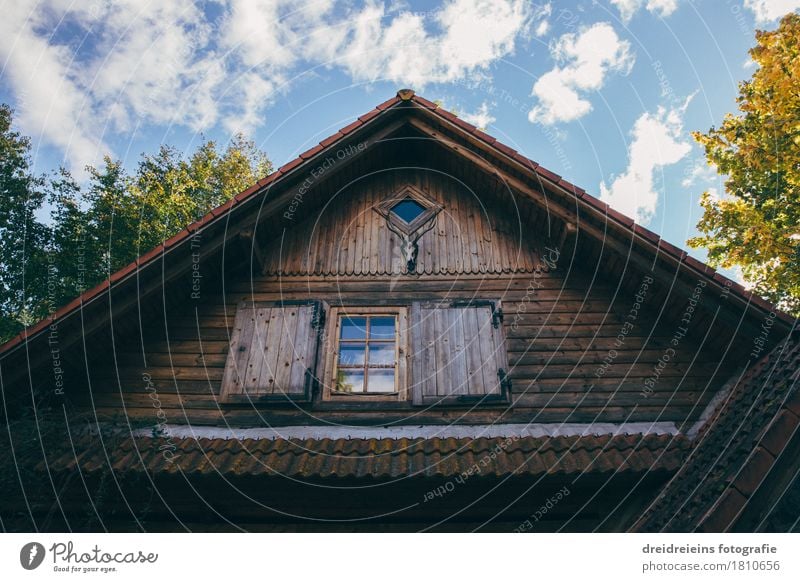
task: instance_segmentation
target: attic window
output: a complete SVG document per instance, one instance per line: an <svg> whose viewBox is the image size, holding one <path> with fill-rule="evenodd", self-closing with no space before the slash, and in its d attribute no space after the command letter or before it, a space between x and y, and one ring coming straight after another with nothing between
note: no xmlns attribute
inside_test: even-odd
<svg viewBox="0 0 800 582"><path fill-rule="evenodd" d="M418 230L421 234L433 220L442 208L438 203L414 186L408 184L388 197L374 209L387 220L391 229L405 237L412 237Z"/></svg>
<svg viewBox="0 0 800 582"><path fill-rule="evenodd" d="M408 224L410 224L421 215L425 212L426 208L410 197L407 197L392 207L390 212Z"/></svg>

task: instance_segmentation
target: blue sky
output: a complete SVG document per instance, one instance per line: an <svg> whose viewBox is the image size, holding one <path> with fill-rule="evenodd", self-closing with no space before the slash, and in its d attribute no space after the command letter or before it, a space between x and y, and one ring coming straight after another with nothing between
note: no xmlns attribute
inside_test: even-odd
<svg viewBox="0 0 800 582"><path fill-rule="evenodd" d="M204 137L224 144L234 132L244 132L279 166L406 86L443 105L642 223L681 247L695 232L699 195L708 188L720 192L723 185L691 138L691 131L705 131L734 109L738 82L753 74L748 55L756 28L773 29L782 14L800 8L800 0L610 0L575 2L523 2L519 0L448 0L443 2L227 0L202 4L179 0L163 3L142 0L34 1L6 0L0 25L0 99L15 107L19 129L33 138L36 169L43 172L64 164L80 176L83 167L109 154L133 168L142 152L154 152L162 142L190 152Z"/></svg>

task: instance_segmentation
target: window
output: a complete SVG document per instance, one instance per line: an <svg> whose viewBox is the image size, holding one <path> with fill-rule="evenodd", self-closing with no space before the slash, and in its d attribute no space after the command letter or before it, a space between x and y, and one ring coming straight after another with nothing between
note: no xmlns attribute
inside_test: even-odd
<svg viewBox="0 0 800 582"><path fill-rule="evenodd" d="M329 358L329 373L322 397L328 400L402 400L406 398L405 377L405 344L406 308L335 308L331 309L331 327L329 338L332 348Z"/></svg>
<svg viewBox="0 0 800 582"><path fill-rule="evenodd" d="M410 185L406 185L399 190L395 192L375 207L375 210L387 220L390 229L405 237L410 237L416 233L420 235L429 229L433 220L442 209L439 204L416 187Z"/></svg>
<svg viewBox="0 0 800 582"><path fill-rule="evenodd" d="M425 211L425 207L414 200L410 198L406 198L399 202L391 208L390 212L405 222L409 224L413 222L417 218Z"/></svg>

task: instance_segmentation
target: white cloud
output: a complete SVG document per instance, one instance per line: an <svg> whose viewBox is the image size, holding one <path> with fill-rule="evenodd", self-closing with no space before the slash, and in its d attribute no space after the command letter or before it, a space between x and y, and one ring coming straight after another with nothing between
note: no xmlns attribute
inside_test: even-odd
<svg viewBox="0 0 800 582"><path fill-rule="evenodd" d="M402 12L390 18L383 4L370 2L359 12L351 17L352 25L340 45L330 45L331 57L357 81L383 79L422 87L429 83L454 81L485 71L490 64L513 53L517 38L527 33L531 16L527 3L520 0L449 0L443 7L427 18L418 13ZM441 32L437 34L429 32L427 24L435 24Z"/></svg>
<svg viewBox="0 0 800 582"><path fill-rule="evenodd" d="M483 102L477 110L471 113L464 113L460 115L463 120L474 125L479 128L484 129L488 127L496 121L495 117L491 115L491 114L488 102Z"/></svg>
<svg viewBox="0 0 800 582"><path fill-rule="evenodd" d="M608 23L597 23L574 34L570 33L562 36L551 47L551 53L556 60L564 63L541 76L533 87L532 94L538 99L538 103L529 113L529 121L547 125L556 123L573 121L587 114L593 108L584 93L599 90L604 85L606 77L611 71L628 74L636 58L630 49L630 43L619 38L612 26Z"/></svg>
<svg viewBox="0 0 800 582"><path fill-rule="evenodd" d="M609 188L603 181L600 185L601 200L643 225L649 223L654 214L658 203L659 193L655 185L657 173L667 166L677 163L691 151L691 145L682 135L682 118L691 98L681 107L668 110L661 106L655 114L646 112L637 119L631 132L632 137L628 155L628 166L625 172L615 178Z"/></svg>
<svg viewBox="0 0 800 582"><path fill-rule="evenodd" d="M537 23L534 30L534 35L541 38L547 35L551 28L548 18L552 15L552 3L548 2L538 7L532 14L532 20Z"/></svg>
<svg viewBox="0 0 800 582"><path fill-rule="evenodd" d="M753 12L757 23L767 23L775 21L788 13L796 10L800 8L800 0L744 0L744 6Z"/></svg>
<svg viewBox="0 0 800 582"><path fill-rule="evenodd" d="M690 164L685 173L681 185L686 188L701 184L708 184L720 178L716 166L707 162L705 158L697 158Z"/></svg>
<svg viewBox="0 0 800 582"><path fill-rule="evenodd" d="M744 7L750 9L756 17L756 22L763 24L777 20L782 16L800 8L800 0L744 0Z"/></svg>
<svg viewBox="0 0 800 582"><path fill-rule="evenodd" d="M489 74L490 65L512 54L520 38L527 38L532 24L548 16L550 8L536 9L523 0L446 0L440 8L424 13L410 12L404 4L381 0L366 0L359 4L342 0L309 0L300 4L294 0L222 0L213 8L221 13L213 19L194 1L116 0L112 2L76 3L71 0L20 1L7 4L0 22L0 58L5 62L2 75L17 96L17 121L26 133L61 148L76 169L108 152L105 136L127 132L140 125L179 125L198 131L220 125L232 131L251 131L263 122L265 112L279 91L284 91L300 73L320 66L344 71L355 82L387 80L419 89L429 83L478 79Z"/></svg>
<svg viewBox="0 0 800 582"><path fill-rule="evenodd" d="M3 17L0 21L0 54L5 60L1 76L14 87L17 98L16 107L16 122L35 138L43 136L62 150L67 158L93 161L105 148L100 139L90 112L86 112L87 105L81 85L76 81L74 72L69 69L70 55L66 47L49 45L47 37L34 32L34 28L41 25L41 13L35 6L18 2L13 2L4 6Z"/></svg>
<svg viewBox="0 0 800 582"><path fill-rule="evenodd" d="M550 23L546 20L542 20L536 27L535 32L535 36L540 37L545 36L548 32L550 28Z"/></svg>
<svg viewBox="0 0 800 582"><path fill-rule="evenodd" d="M678 0L611 0L611 4L617 7L620 13L622 20L627 23L639 9L643 7L650 12L658 15L662 17L668 17L678 8Z"/></svg>

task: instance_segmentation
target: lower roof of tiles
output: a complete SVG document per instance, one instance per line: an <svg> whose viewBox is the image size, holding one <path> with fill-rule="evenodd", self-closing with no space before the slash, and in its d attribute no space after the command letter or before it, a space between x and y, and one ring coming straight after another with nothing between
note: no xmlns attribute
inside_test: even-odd
<svg viewBox="0 0 800 582"><path fill-rule="evenodd" d="M323 478L356 478L393 479L411 477L434 477L447 478L464 475L489 477L563 475L598 473L609 476L618 473L675 472L689 453L690 442L685 436L666 434L592 436L456 438L282 439L166 438L136 437L112 444L95 435L82 437L69 452L47 462L48 470L55 472L80 470L83 474L99 473L110 468L115 472L143 472L154 474L245 476L270 476L306 479Z"/></svg>

